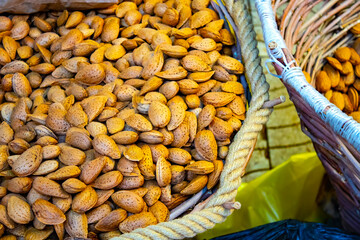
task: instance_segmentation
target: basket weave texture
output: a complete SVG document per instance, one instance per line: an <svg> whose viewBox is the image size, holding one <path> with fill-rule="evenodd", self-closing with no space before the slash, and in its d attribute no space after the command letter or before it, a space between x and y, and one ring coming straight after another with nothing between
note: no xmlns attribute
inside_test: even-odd
<svg viewBox="0 0 360 240"><path fill-rule="evenodd" d="M221 175L219 188L211 198L207 200L205 207L201 210L195 211L180 218L167 222L163 222L156 225L152 225L145 228L137 229L130 233L124 234L119 237L112 238L112 240L129 239L181 239L193 237L197 234L212 228L218 223L223 222L233 211L224 207L227 203L235 201L237 190L241 183L241 178L245 171L245 169L256 143L257 137L272 112L272 108L263 108L264 103L269 99L268 91L269 86L265 79L257 46L256 36L252 22L251 16L244 0L223 0L227 11L233 20L236 38L240 43L242 59L246 70L246 75L251 87L252 94L251 103L247 112L246 117L241 128L234 138L229 148L229 152Z"/></svg>
<svg viewBox="0 0 360 240"><path fill-rule="evenodd" d="M312 79L325 63L325 57L332 55L338 47L352 44L355 37L350 31L352 27L360 22L360 2L355 0L337 1L323 1L319 0L313 1L287 0L256 0L257 8L263 25L265 40L270 58L288 91L291 98L295 105L301 120L302 130L312 139L315 149L329 176L338 198L343 227L352 232L360 233L360 161L360 125L330 102L312 87L314 80L309 84L305 79L302 70L309 72ZM283 10L283 15L275 19L275 12Z"/></svg>

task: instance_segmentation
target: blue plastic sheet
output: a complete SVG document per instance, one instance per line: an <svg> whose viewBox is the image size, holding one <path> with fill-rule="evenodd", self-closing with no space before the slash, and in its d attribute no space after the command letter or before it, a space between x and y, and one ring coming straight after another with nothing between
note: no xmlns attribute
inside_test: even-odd
<svg viewBox="0 0 360 240"><path fill-rule="evenodd" d="M332 240L356 240L360 239L360 236L351 235L338 228L328 226L324 224L320 223L305 223L295 220L284 220L282 221L268 224L244 231L220 237L213 239L216 240L233 240L237 239L246 240L254 240L258 239L275 240L317 240L321 239Z"/></svg>

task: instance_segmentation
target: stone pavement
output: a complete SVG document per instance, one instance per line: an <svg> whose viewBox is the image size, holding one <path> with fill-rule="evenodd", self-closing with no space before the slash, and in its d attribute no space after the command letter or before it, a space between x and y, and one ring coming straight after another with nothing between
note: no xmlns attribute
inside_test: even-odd
<svg viewBox="0 0 360 240"><path fill-rule="evenodd" d="M270 99L276 98L282 95L286 97L286 102L275 107L273 112L260 137L259 138L251 159L247 167L243 181L247 182L261 175L285 161L292 155L299 153L314 151L311 141L301 130L300 123L296 110L293 104L290 100L286 89L279 79L268 74L264 66L265 61L268 57L262 34L261 24L255 7L254 1L248 0L253 18L253 23L257 34L258 46L262 60L262 63L267 80L270 85ZM274 68L270 70L274 73Z"/></svg>

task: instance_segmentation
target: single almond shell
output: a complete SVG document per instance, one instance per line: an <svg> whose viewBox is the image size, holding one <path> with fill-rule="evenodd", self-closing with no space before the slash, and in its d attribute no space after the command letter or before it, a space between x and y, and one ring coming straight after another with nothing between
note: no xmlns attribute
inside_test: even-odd
<svg viewBox="0 0 360 240"><path fill-rule="evenodd" d="M32 209L36 217L41 223L49 225L56 225L65 222L66 218L63 212L53 204L47 201L42 199L37 199L32 206Z"/></svg>

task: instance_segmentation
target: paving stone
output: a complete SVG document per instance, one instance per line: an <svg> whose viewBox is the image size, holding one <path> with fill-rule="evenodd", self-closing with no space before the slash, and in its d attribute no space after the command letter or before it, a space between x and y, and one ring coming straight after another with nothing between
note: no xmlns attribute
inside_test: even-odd
<svg viewBox="0 0 360 240"><path fill-rule="evenodd" d="M270 149L271 166L274 168L275 167L279 165L288 159L293 155L301 153L310 152L314 151L313 144L310 142L302 145L284 148L276 148Z"/></svg>
<svg viewBox="0 0 360 240"><path fill-rule="evenodd" d="M271 128L283 126L287 126L299 123L300 121L296 110L294 105L290 105L289 107L283 108L275 108L267 124L267 128Z"/></svg>
<svg viewBox="0 0 360 240"><path fill-rule="evenodd" d="M251 182L249 181L253 180L266 173L269 170L261 170L263 171L258 171L249 173L243 176L245 177L242 178L242 182Z"/></svg>
<svg viewBox="0 0 360 240"><path fill-rule="evenodd" d="M292 126L273 129L270 129L272 128L267 129L267 133L269 143L270 151L272 147L290 146L304 143L310 141L310 138L309 138L301 131L300 124Z"/></svg>
<svg viewBox="0 0 360 240"><path fill-rule="evenodd" d="M263 33L262 34L262 29L261 25L256 24L256 26L254 23L254 29L256 33L256 40L259 41L264 42Z"/></svg>
<svg viewBox="0 0 360 240"><path fill-rule="evenodd" d="M261 41L259 41L257 45L258 49L259 49L259 53L260 57L268 57L268 56L265 43Z"/></svg>
<svg viewBox="0 0 360 240"><path fill-rule="evenodd" d="M265 131L266 131L265 127L264 127L261 132L260 132L258 136L257 141L255 148L256 149L263 149L267 148L267 140Z"/></svg>
<svg viewBox="0 0 360 240"><path fill-rule="evenodd" d="M270 164L269 160L266 156L266 150L254 150L252 157L249 162L247 166L246 171L247 172L263 169L270 169Z"/></svg>

